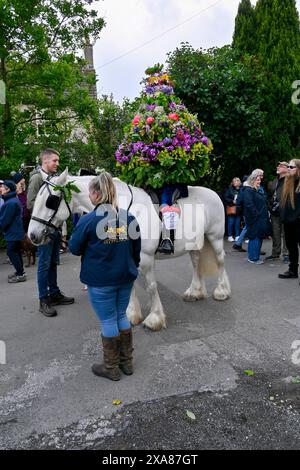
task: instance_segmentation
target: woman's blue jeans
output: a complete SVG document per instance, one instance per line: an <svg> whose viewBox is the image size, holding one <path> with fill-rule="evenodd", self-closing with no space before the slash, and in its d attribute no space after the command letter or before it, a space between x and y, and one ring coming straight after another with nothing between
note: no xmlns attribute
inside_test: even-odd
<svg viewBox="0 0 300 470"><path fill-rule="evenodd" d="M99 288L88 286L88 291L90 302L102 325L102 335L105 337L114 337L118 336L120 331L131 328L131 325L126 315L126 311L128 306L133 285L131 281L130 283L117 286L107 286Z"/></svg>
<svg viewBox="0 0 300 470"><path fill-rule="evenodd" d="M228 234L229 238L231 236L239 237L240 233L241 216L230 215L228 217Z"/></svg>
<svg viewBox="0 0 300 470"><path fill-rule="evenodd" d="M259 238L254 238L256 239L249 239L248 248L248 259L252 261L258 261L260 257L260 253L262 245L263 240Z"/></svg>

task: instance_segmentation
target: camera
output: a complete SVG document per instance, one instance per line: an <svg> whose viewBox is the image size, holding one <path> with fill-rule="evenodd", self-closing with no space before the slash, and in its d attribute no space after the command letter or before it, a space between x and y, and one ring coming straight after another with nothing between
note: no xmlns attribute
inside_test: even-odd
<svg viewBox="0 0 300 470"><path fill-rule="evenodd" d="M279 201L274 201L272 205L271 211L274 215L274 213L278 213L279 212L279 208L280 204Z"/></svg>

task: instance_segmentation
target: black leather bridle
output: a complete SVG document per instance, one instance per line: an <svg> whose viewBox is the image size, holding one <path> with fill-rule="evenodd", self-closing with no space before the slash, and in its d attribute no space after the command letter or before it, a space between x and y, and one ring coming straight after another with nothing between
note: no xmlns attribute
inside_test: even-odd
<svg viewBox="0 0 300 470"><path fill-rule="evenodd" d="M68 202L66 201L64 191L61 191L60 196L53 195L50 190L49 186L55 187L56 185L47 179L44 182L42 186L46 187L49 193L46 203L46 207L54 211L49 220L42 219L34 216L31 217L31 219L45 225L45 228L42 235L47 236L49 233L49 228L56 230L54 231L59 231L61 227L58 227L52 223L52 222L58 211L60 206L61 202L64 201L68 209L70 216L72 215L71 209ZM43 188L41 192L42 193L45 188Z"/></svg>

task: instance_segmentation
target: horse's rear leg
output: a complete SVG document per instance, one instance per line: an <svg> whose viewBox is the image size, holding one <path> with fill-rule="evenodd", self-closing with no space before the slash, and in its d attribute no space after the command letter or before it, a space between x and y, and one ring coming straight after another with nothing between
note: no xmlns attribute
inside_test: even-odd
<svg viewBox="0 0 300 470"><path fill-rule="evenodd" d="M214 300L225 300L229 298L231 294L231 289L230 284L224 265L224 261L225 255L223 238L215 239L211 236L208 235L207 237L214 251L216 258L218 266L218 284L213 293Z"/></svg>
<svg viewBox="0 0 300 470"><path fill-rule="evenodd" d="M154 331L158 331L166 327L166 319L160 299L158 292L157 285L155 277L154 268L154 257L147 255L143 254L141 263L140 268L145 277L146 285L146 291L150 294L151 302L151 308L150 313L145 319L143 323L146 327Z"/></svg>
<svg viewBox="0 0 300 470"><path fill-rule="evenodd" d="M199 300L207 297L207 292L205 283L203 278L200 273L199 264L199 251L190 251L190 255L193 267L193 276L191 284L184 294L182 299L187 302L191 302Z"/></svg>

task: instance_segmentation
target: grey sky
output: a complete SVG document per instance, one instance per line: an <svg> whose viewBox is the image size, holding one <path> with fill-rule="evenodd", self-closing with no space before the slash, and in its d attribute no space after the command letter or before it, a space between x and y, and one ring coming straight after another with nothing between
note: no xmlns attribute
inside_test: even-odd
<svg viewBox="0 0 300 470"><path fill-rule="evenodd" d="M94 51L95 66L98 76L98 95L113 93L115 100L120 101L125 97L133 98L139 94L141 89L140 82L144 76L144 70L158 62L165 63L168 52L174 51L181 42L188 42L195 48L207 48L231 43L235 18L240 0L103 0L97 7L101 16L105 17L107 25L103 30L100 40L95 44ZM300 9L300 0L297 0L298 11ZM158 39L152 39L160 35ZM251 3L256 4L255 0Z"/></svg>

